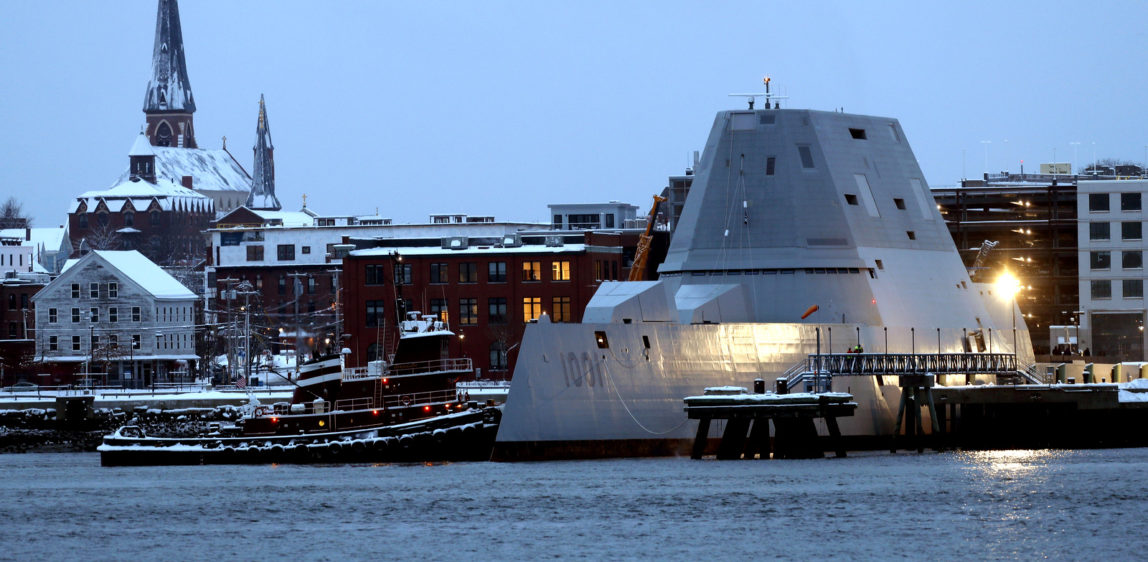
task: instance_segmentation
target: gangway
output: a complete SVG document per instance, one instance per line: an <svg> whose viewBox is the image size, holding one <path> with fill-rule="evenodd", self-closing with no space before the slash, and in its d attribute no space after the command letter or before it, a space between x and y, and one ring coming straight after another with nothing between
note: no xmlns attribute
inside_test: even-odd
<svg viewBox="0 0 1148 562"><path fill-rule="evenodd" d="M1019 365L1016 355L1011 353L833 353L829 354L811 354L785 372L783 377L787 379L787 388L795 388L800 382L825 381L813 386L820 387L836 376L887 376L979 374L1018 378L1033 384L1041 383L1033 373Z"/></svg>

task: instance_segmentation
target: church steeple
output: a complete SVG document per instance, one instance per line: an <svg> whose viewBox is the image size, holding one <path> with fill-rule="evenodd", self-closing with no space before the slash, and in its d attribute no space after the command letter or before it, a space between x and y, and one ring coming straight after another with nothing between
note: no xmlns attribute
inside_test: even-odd
<svg viewBox="0 0 1148 562"><path fill-rule="evenodd" d="M193 117L195 106L186 67L177 0L158 0L157 20L152 65L152 76L149 80L143 109L147 119L147 134L152 145L197 148L194 136Z"/></svg>
<svg viewBox="0 0 1148 562"><path fill-rule="evenodd" d="M256 136L256 143L254 147L254 162L252 180L252 188L246 206L251 209L274 210L281 210L281 205L275 195L275 178L273 152L274 148L272 144L269 127L263 95L261 94Z"/></svg>

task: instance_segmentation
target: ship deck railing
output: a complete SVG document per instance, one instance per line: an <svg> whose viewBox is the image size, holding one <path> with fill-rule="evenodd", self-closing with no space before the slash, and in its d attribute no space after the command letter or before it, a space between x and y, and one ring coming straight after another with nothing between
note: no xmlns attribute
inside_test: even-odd
<svg viewBox="0 0 1148 562"><path fill-rule="evenodd" d="M834 376L921 374L929 373L937 375L954 374L986 374L1011 375L1018 371L1017 355L1010 353L839 353L835 354L812 354L804 361L805 371L827 373Z"/></svg>
<svg viewBox="0 0 1148 562"><path fill-rule="evenodd" d="M399 377L426 374L438 372L468 372L473 370L472 360L468 358L451 358L445 359L394 364L387 367L381 372L366 367L346 368L342 375L343 382L348 382L370 380L385 377Z"/></svg>

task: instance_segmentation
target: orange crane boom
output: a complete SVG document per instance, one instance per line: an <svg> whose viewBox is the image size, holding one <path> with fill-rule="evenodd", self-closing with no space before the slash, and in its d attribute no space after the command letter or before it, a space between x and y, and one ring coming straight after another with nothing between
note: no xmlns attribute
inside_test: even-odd
<svg viewBox="0 0 1148 562"><path fill-rule="evenodd" d="M645 232L640 236L632 265L629 272L628 281L641 281L646 279L645 271L652 239L652 234L657 214L660 204L666 201L666 198L658 195L653 195L654 202L648 218Z"/></svg>

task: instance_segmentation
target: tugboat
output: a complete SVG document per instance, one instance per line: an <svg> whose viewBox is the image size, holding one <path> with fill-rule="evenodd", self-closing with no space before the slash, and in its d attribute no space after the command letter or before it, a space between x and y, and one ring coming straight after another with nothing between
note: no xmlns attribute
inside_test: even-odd
<svg viewBox="0 0 1148 562"><path fill-rule="evenodd" d="M457 381L474 372L470 358L448 358L448 343L453 334L437 317L412 311L401 321L399 342L391 358L370 361L366 367L346 368L343 354L322 356L300 367L292 402L266 406L253 399L245 408L245 416L233 426L209 427L206 433L192 437L148 437L136 424L122 427L106 437L99 448L103 466L288 462L372 462L454 460L489 460L502 408L463 400L454 387Z"/></svg>

